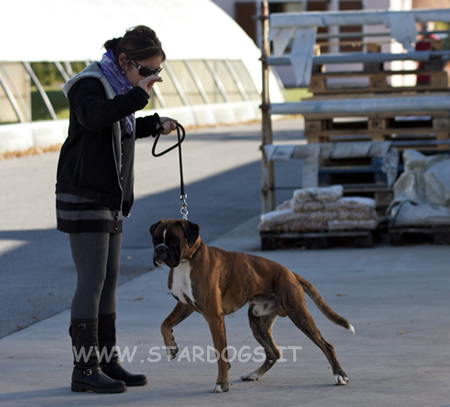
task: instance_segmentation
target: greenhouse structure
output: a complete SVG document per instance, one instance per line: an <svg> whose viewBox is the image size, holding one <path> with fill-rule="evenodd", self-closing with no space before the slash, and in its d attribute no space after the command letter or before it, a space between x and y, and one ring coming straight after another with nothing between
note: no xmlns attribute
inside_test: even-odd
<svg viewBox="0 0 450 407"><path fill-rule="evenodd" d="M67 136L68 120L68 103L61 90L62 84L92 61L100 60L104 51L103 44L109 39L121 36L130 28L137 25L146 25L155 30L162 43L167 56L161 75L163 82L155 85L148 106L136 115L147 115L156 111L161 115L173 117L185 126L197 126L249 122L260 118L261 90L262 85L260 51L253 41L230 16L210 0L99 0L79 0L75 2L67 0L20 0L8 4L0 30L2 41L0 57L0 152L24 150L36 146L45 147L62 143ZM282 86L273 74L271 80L271 96L274 101L283 101Z"/></svg>

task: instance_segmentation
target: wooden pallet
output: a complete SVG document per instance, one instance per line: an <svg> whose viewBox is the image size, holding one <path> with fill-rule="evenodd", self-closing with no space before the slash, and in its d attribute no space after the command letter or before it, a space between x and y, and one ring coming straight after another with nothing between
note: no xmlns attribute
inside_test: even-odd
<svg viewBox="0 0 450 407"><path fill-rule="evenodd" d="M352 158L332 159L331 158L325 159L321 158L319 161L319 184L325 185L346 184L357 184L366 183L381 185L386 185L387 181L386 176L382 169L383 160L378 157L356 157Z"/></svg>
<svg viewBox="0 0 450 407"><path fill-rule="evenodd" d="M416 70L414 71L393 71L371 72L334 72L313 74L307 90L315 95L342 94L363 93L387 93L437 91L443 91L448 90L448 75L446 71L436 71ZM395 75L420 75L429 77L429 83L415 86L392 86L388 83L388 79ZM364 78L366 83L361 83L361 85L345 85L329 84L331 79L347 79Z"/></svg>
<svg viewBox="0 0 450 407"><path fill-rule="evenodd" d="M284 247L301 247L307 249L322 249L339 246L363 248L368 248L373 247L377 238L377 230L343 230L341 231L327 231L305 232L290 232L268 231L260 232L262 250L273 250Z"/></svg>
<svg viewBox="0 0 450 407"><path fill-rule="evenodd" d="M409 141L413 145L425 148L439 148L443 149L448 148L448 144L444 144L450 139L450 119L448 111L436 111L434 112L421 112L419 117L418 112L405 112L400 115L389 113L351 117L347 117L340 115L305 115L305 137L309 143L317 143L351 141L387 141L400 142L397 148L402 149L402 142Z"/></svg>
<svg viewBox="0 0 450 407"><path fill-rule="evenodd" d="M319 165L318 180L319 186L342 185L344 189L344 196L355 196L368 197L374 199L376 203L376 210L379 216L385 216L386 210L392 201L393 197L393 192L392 188L388 187L386 175L382 170L382 160L377 157L364 157L360 158L342 159L337 160L331 159L321 159ZM403 167L399 167L400 173Z"/></svg>
<svg viewBox="0 0 450 407"><path fill-rule="evenodd" d="M389 226L388 231L390 244L396 246L412 244L430 243L439 244L450 244L450 225L431 225L429 226Z"/></svg>

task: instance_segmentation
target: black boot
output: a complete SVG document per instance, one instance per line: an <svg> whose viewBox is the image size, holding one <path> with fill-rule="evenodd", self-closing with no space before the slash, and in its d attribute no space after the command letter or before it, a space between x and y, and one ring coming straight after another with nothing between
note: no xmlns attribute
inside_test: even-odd
<svg viewBox="0 0 450 407"><path fill-rule="evenodd" d="M121 380L125 382L126 386L142 386L148 383L145 375L141 374L132 374L128 372L121 366L117 352L115 349L116 343L116 328L115 324L116 314L107 314L99 315L99 328L98 335L100 348L99 349L102 360L100 360L100 366L102 371L110 377L116 380Z"/></svg>
<svg viewBox="0 0 450 407"><path fill-rule="evenodd" d="M98 319L90 319L88 320L72 318L69 331L72 339L72 348L74 356L74 365L71 388L75 392L82 392L91 391L97 393L121 393L127 390L124 382L112 379L102 372L99 366L98 353Z"/></svg>

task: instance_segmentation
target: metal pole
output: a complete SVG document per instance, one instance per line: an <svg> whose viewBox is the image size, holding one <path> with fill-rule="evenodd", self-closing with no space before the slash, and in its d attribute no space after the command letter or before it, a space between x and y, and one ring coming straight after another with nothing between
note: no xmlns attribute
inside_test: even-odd
<svg viewBox="0 0 450 407"><path fill-rule="evenodd" d="M446 51L417 51L405 53L353 53L327 54L315 56L312 56L312 65L352 63L378 63L392 61L402 61L409 60L425 62L430 60L433 58L441 58L445 60L450 58L450 51L444 50ZM290 65L291 61L289 57L284 56L282 57L268 57L266 63L271 66L277 66Z"/></svg>
<svg viewBox="0 0 450 407"><path fill-rule="evenodd" d="M308 115L317 115L321 114L336 115L365 115L369 113L373 114L389 112L400 114L403 112L418 112L416 113L435 111L445 111L450 110L450 97L445 92L443 96L422 96L406 95L402 97L393 97L340 99L318 100L308 100L297 102L274 103L270 107L273 114L282 114L293 115L297 114Z"/></svg>
<svg viewBox="0 0 450 407"><path fill-rule="evenodd" d="M262 164L262 214L274 209L275 205L274 192L274 169L273 162L267 160L264 149L265 144L272 144L272 128L270 112L269 82L270 68L267 63L267 58L270 54L269 31L269 13L268 2L265 0L261 2L260 15L261 37L261 51L262 73L262 102L261 106L262 114L262 133L261 138Z"/></svg>
<svg viewBox="0 0 450 407"><path fill-rule="evenodd" d="M57 120L57 116L51 103L49 98L41 84L38 78L34 72L29 62L22 62L23 65L33 81L45 104L50 115L52 119L53 120Z"/></svg>

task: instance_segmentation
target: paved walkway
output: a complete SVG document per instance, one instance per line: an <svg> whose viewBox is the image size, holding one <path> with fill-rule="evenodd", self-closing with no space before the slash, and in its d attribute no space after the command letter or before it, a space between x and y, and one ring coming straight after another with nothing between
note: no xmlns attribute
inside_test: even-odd
<svg viewBox="0 0 450 407"><path fill-rule="evenodd" d="M324 250L305 250L295 249L259 252L258 217L249 206L243 220L216 237L212 231L216 218L220 229L224 230L222 214L213 211L201 226L211 244L227 249L258 254L282 263L311 282L334 310L349 320L356 329L356 336L329 322L309 300L308 306L325 338L334 345L340 362L350 377L349 386L336 387L325 356L286 318L279 318L274 326L274 337L278 345L284 348L284 358L258 382L242 382L239 377L257 367L261 358L257 344L248 326L245 308L226 318L228 343L236 351L229 354L234 360L230 371L231 391L225 394L211 393L218 372L207 351L212 342L206 323L200 315L194 314L173 331L181 351L176 359L169 363L165 358L159 327L176 303L167 290L167 268L151 270L151 252L147 229L160 212L154 207L147 217L139 210L127 233L134 236L125 242L123 265L131 276L133 268L140 271L118 288L117 301L119 346L131 356L123 362L131 370L148 374L149 384L117 395L81 394L69 391L72 365L68 327L69 317L68 304L56 314L0 339L0 407L63 406L251 406L409 406L450 406L450 327L449 320L450 252L448 246L423 245L395 247L382 244L370 249L336 248ZM33 239L37 238L53 244L50 215L44 211L41 217L25 211L20 218L8 219L3 209L0 235L1 253L2 308L22 301L24 291L30 292L35 281L21 278L22 268L15 269L20 284L8 286L11 295L5 296L5 272L13 264L33 266L37 281L46 275L50 286L53 274L48 274L41 268L71 268L63 245L52 250ZM153 176L137 181L142 190L139 204L153 202L143 187L154 178L167 177L170 189L176 190L177 181L156 170ZM40 187L30 183L28 200L36 205L50 198L36 194ZM26 192L18 185L17 196L12 189L7 196L27 198ZM58 288L69 291L69 280L60 279ZM237 157L236 167L251 165ZM197 207L193 203L191 220L195 221ZM34 172L51 172L36 165ZM193 184L202 180L197 170ZM58 297L58 289L53 287L51 297ZM218 169L218 176L233 169ZM0 163L0 171L13 165ZM161 210L170 216L171 207ZM3 208L6 201L3 195L0 199ZM26 239L27 233L34 233L33 238ZM224 142L214 147L226 148ZM178 211L176 198L172 206ZM233 209L239 217L239 206ZM17 259L19 255L25 259L22 263ZM29 166L21 168L27 173ZM66 273L73 276L73 270Z"/></svg>

